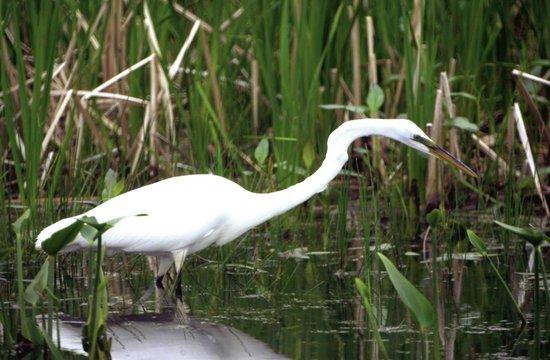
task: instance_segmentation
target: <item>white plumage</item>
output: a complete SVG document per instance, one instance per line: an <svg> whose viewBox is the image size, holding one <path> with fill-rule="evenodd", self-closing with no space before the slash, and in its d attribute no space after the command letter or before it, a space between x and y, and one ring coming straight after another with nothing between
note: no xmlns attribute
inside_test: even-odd
<svg viewBox="0 0 550 360"><path fill-rule="evenodd" d="M325 189L327 185L339 172L348 159L347 149L356 138L371 135L382 135L401 142L422 152L431 154L451 163L467 173L475 175L472 170L433 143L421 129L409 120L399 119L391 120L364 119L345 122L329 136L326 157L321 167L313 174L301 182L284 190L263 194L252 193L226 178L213 175L193 175L174 177L130 191L113 198L81 215L93 216L100 222L127 216L103 235L103 243L110 253L120 251L162 256L162 265L158 275L163 275L172 262L172 258L180 260L186 255L199 251L212 244L222 245L234 239L255 226L294 207ZM36 248L41 249L41 243L56 231L69 225L77 217L71 217L57 222L45 228L37 237ZM67 246L64 251L72 251L89 246L87 241L80 236L75 241ZM144 213L148 216L134 216Z"/></svg>

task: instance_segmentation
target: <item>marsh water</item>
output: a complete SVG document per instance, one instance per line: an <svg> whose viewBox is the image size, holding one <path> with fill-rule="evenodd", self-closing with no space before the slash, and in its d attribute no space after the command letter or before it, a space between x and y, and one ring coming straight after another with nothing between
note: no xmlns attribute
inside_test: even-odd
<svg viewBox="0 0 550 360"><path fill-rule="evenodd" d="M367 359L380 357L380 349L369 326L354 284L355 276L368 277L373 292L372 299L380 324L380 333L390 359L431 358L432 336L419 331L419 326L400 300L381 265L374 262L372 255L377 249L393 259L403 274L439 309L440 325L445 329L442 335L442 353L447 359L478 358L528 358L532 355L534 338L533 275L529 267L529 253L519 239L508 238L505 249L503 238L490 238L490 251L498 267L527 316L528 323L524 331L520 332L520 319L495 274L485 261L460 238L452 239L452 251L442 245L438 257L439 299L433 300L429 251L423 251L422 233L407 239L406 235L381 231L368 250L363 248L363 237L347 237L339 247L337 235L327 235L320 221L300 225L261 226L233 244L220 248L213 248L189 257L183 272L183 291L190 317L217 333L206 336L218 344L236 336L250 358L273 358L277 355L297 359ZM154 298L142 304L138 301L151 287L153 278L144 257L133 255L117 255L107 259L104 267L109 280L110 318L141 315L140 323L131 323L132 334L139 333L137 341L141 348L125 346L123 337L116 340L121 347L119 355L133 348L143 357L168 351L162 341L178 342L177 326L156 321ZM89 277L87 269L88 253L61 255L58 264L58 296L62 299L61 312L73 317L85 319L87 307L85 297ZM548 341L548 312L540 309L542 357L550 355ZM180 348L188 348L200 339L181 335ZM256 347L255 339L268 349L256 354L247 349L251 340ZM78 345L78 332L62 332L61 336ZM204 328L188 327L186 334L204 333ZM170 294L174 282L167 279L166 292ZM3 278L9 277L9 267L2 266ZM143 352L144 345L151 352ZM496 232L486 232L488 237Z"/></svg>

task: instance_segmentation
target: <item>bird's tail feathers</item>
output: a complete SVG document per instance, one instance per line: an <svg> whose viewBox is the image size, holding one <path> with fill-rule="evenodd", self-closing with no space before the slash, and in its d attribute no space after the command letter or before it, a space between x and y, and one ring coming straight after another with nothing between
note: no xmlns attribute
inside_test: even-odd
<svg viewBox="0 0 550 360"><path fill-rule="evenodd" d="M66 218L52 224L42 230L38 235L36 239L35 246L36 250L42 250L42 244L46 239L50 238L52 234L70 225L77 220L80 216L76 216L72 217ZM87 246L88 242L79 233L75 240L66 246L61 252L69 252L78 250Z"/></svg>

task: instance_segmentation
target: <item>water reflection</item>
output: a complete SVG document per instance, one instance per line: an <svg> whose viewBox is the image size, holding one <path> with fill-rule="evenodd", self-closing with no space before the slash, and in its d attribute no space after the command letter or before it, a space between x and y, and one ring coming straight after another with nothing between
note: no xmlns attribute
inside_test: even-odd
<svg viewBox="0 0 550 360"><path fill-rule="evenodd" d="M161 357L165 359L285 359L285 357L274 352L262 342L233 327L203 321L191 317L187 318L186 323L182 323L174 311L166 311L161 314L148 314L121 316L117 317L111 315L109 319L108 333L112 340L111 354L113 359L153 359ZM59 323L59 332L61 348L74 354L87 355L82 349L81 336L83 321L68 317L61 317ZM57 335L53 338L57 342Z"/></svg>

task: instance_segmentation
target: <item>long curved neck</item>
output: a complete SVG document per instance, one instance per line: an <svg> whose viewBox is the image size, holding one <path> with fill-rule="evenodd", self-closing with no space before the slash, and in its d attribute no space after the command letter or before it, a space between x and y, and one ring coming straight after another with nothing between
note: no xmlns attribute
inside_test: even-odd
<svg viewBox="0 0 550 360"><path fill-rule="evenodd" d="M258 224L283 213L302 203L314 195L324 190L330 181L336 177L348 159L347 151L351 143L358 138L373 135L383 135L387 136L392 131L388 131L396 125L392 120L369 119L367 126L363 120L359 125L357 120L344 123L331 134L328 141L327 154L320 168L313 174L301 182L280 191L262 194L257 194L258 207L256 208L258 220Z"/></svg>
<svg viewBox="0 0 550 360"><path fill-rule="evenodd" d="M311 175L302 181L283 190L262 194L257 194L261 203L261 208L262 214L265 210L265 218L262 222L270 218L281 214L306 201L314 195L323 191L327 187L328 183L338 175L348 158L345 152L346 156L336 159L332 159L326 158L320 168Z"/></svg>

